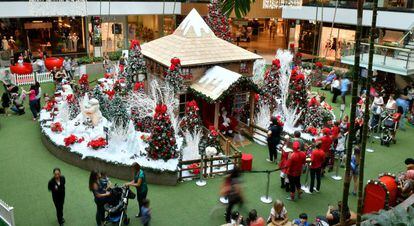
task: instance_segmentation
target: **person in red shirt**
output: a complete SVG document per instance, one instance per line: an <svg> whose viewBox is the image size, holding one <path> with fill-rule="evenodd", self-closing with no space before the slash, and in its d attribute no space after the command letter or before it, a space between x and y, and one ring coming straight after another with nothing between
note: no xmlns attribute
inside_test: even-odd
<svg viewBox="0 0 414 226"><path fill-rule="evenodd" d="M289 200L293 201L295 197L295 192L297 189L298 193L298 197L299 199L302 193L300 179L302 172L303 167L306 161L306 154L299 149L300 147L300 143L296 141L293 144L293 153L290 154L287 164L287 173L289 181L290 189L290 195Z"/></svg>
<svg viewBox="0 0 414 226"><path fill-rule="evenodd" d="M280 162L279 163L279 167L281 170L280 175L281 183L281 187L282 189L285 188L287 193L288 192L290 191L289 181L288 183L287 174L287 164L289 155L292 151L293 150L285 145L282 149L282 153ZM290 139L288 134L283 138L287 141Z"/></svg>
<svg viewBox="0 0 414 226"><path fill-rule="evenodd" d="M316 145L316 149L312 151L311 155L310 174L311 181L310 184L310 192L313 193L314 189L314 185L315 177L316 175L316 192L319 192L320 190L321 178L321 174L322 166L325 160L325 153L321 148L321 144L319 141Z"/></svg>
<svg viewBox="0 0 414 226"><path fill-rule="evenodd" d="M329 128L325 128L322 130L323 136L317 140L317 142L321 142L321 149L324 151L325 155L325 162L323 165L322 175L324 174L324 170L329 164L329 171L332 171L333 169L333 163L330 163L331 151L332 139L330 135L331 134L331 130Z"/></svg>
<svg viewBox="0 0 414 226"><path fill-rule="evenodd" d="M340 126L339 128L340 123L339 121L335 121L331 129L331 138L333 143L332 148L334 151L331 152L330 158L330 162L333 168L335 161L335 157L336 149L338 142L338 140L340 132Z"/></svg>

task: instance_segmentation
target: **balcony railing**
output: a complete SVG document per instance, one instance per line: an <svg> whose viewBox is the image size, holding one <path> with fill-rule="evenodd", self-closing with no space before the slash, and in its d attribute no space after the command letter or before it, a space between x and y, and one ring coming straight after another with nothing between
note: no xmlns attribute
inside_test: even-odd
<svg viewBox="0 0 414 226"><path fill-rule="evenodd" d="M389 1L379 1L378 4L378 10L385 11L394 11L409 12L413 12L414 10L414 5L411 0L391 0ZM303 6L335 7L337 1L335 0L303 0ZM338 3L338 8L343 8L356 9L357 7L357 0L339 0ZM365 2L363 6L366 10L372 9L373 2Z"/></svg>
<svg viewBox="0 0 414 226"><path fill-rule="evenodd" d="M391 46L375 44L374 47L374 52L373 65L374 69L400 74L407 75L414 73L414 50L409 48L395 46ZM342 47L341 56L341 62L348 64L353 64L355 55L355 42L349 42L344 46ZM368 65L369 51L369 43L362 42L360 47L361 51L360 59L360 63L363 67Z"/></svg>

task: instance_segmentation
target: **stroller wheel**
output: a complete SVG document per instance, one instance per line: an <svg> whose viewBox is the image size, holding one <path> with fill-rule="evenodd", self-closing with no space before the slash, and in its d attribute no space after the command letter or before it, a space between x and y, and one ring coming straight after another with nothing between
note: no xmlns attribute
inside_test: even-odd
<svg viewBox="0 0 414 226"><path fill-rule="evenodd" d="M386 145L388 148L390 146L390 142L387 142Z"/></svg>
<svg viewBox="0 0 414 226"><path fill-rule="evenodd" d="M126 225L128 225L130 222L130 218L124 218L123 222L124 221L123 223Z"/></svg>
<svg viewBox="0 0 414 226"><path fill-rule="evenodd" d="M382 140L381 139L380 145L384 145L384 141Z"/></svg>

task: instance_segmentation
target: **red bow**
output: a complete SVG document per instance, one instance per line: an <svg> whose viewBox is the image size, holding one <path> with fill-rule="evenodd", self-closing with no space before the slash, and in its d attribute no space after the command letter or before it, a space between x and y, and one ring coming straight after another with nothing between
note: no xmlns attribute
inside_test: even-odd
<svg viewBox="0 0 414 226"><path fill-rule="evenodd" d="M158 104L160 105L157 105L155 110L156 114L165 114L167 110L167 106L163 104Z"/></svg>
<svg viewBox="0 0 414 226"><path fill-rule="evenodd" d="M305 79L304 75L301 73L302 74L298 74L295 78L295 81L300 81Z"/></svg>
<svg viewBox="0 0 414 226"><path fill-rule="evenodd" d="M131 40L130 48L131 50L134 49L139 49L140 50L141 49L140 44L140 42L139 41L134 39L135 40Z"/></svg>
<svg viewBox="0 0 414 226"><path fill-rule="evenodd" d="M187 107L189 107L189 108L193 107L197 110L198 110L198 106L196 101L194 100L187 102Z"/></svg>
<svg viewBox="0 0 414 226"><path fill-rule="evenodd" d="M79 80L78 83L81 84L85 84L89 83L88 80L88 75L87 74L83 74Z"/></svg>
<svg viewBox="0 0 414 226"><path fill-rule="evenodd" d="M176 65L172 64L171 65L169 69L170 71L174 71L176 67L174 66Z"/></svg>
<svg viewBox="0 0 414 226"><path fill-rule="evenodd" d="M320 69L322 69L323 65L322 63L318 61L319 62L314 63L316 64L314 65Z"/></svg>
<svg viewBox="0 0 414 226"><path fill-rule="evenodd" d="M180 59L176 57L175 57L170 60L171 64L177 66L175 65L181 64Z"/></svg>
<svg viewBox="0 0 414 226"><path fill-rule="evenodd" d="M294 49L295 47L294 43L292 43L288 46L290 46L290 49Z"/></svg>
<svg viewBox="0 0 414 226"><path fill-rule="evenodd" d="M308 104L308 107L315 106L319 106L320 104L315 97L312 97Z"/></svg>

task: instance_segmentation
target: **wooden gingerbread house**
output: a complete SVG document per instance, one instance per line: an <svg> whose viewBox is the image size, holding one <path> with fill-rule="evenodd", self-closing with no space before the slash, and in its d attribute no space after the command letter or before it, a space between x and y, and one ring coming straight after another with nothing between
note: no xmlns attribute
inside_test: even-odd
<svg viewBox="0 0 414 226"><path fill-rule="evenodd" d="M215 36L214 33L194 8L183 21L173 34L149 42L142 45L142 52L146 61L149 74L149 80L156 78L163 78L164 73L168 70L171 58L176 57L181 60L182 73L185 80L186 89L179 93L180 104L179 111L181 116L184 112L186 102L195 99L200 107L201 116L205 126L219 128L223 119L223 114L231 119L231 123L233 127L247 124L253 121L254 93L258 91L256 86L251 80L254 61L262 57Z"/></svg>

